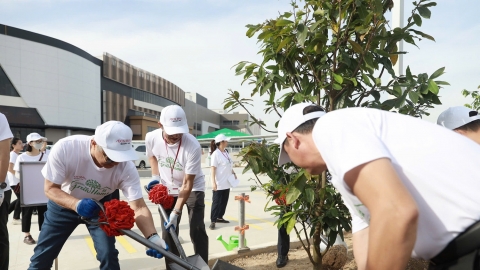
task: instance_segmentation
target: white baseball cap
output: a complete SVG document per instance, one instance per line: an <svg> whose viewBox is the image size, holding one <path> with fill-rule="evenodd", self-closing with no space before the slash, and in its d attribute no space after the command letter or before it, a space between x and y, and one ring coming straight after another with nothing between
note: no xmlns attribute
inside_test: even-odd
<svg viewBox="0 0 480 270"><path fill-rule="evenodd" d="M226 137L224 134L220 134L216 136L215 139L215 143L219 143L223 141L230 141L230 138Z"/></svg>
<svg viewBox="0 0 480 270"><path fill-rule="evenodd" d="M278 161L278 165L282 165L291 161L288 155L283 148L283 144L287 137L286 132L292 132L299 126L307 121L317 118L319 118L326 114L324 111L317 111L308 113L304 115L304 109L309 106L316 106L315 104L309 103L300 103L294 105L287 109L281 118L278 125L278 138L274 142L280 145L280 152Z"/></svg>
<svg viewBox="0 0 480 270"><path fill-rule="evenodd" d="M36 133L30 133L27 137L27 139L26 137L27 143L28 143L32 141L43 140L43 141L47 141L47 138L46 137L42 137L40 134Z"/></svg>
<svg viewBox="0 0 480 270"><path fill-rule="evenodd" d="M186 116L184 110L180 106L176 105L170 105L166 107L161 111L160 122L163 127L163 131L164 131L169 135L179 134L184 133L189 133L189 128L188 128Z"/></svg>
<svg viewBox="0 0 480 270"><path fill-rule="evenodd" d="M131 129L123 123L118 121L108 121L101 125L96 128L95 132L94 139L97 144L102 147L106 155L113 161L118 162L122 162L135 160L139 159L135 151L132 146L132 141L133 133Z"/></svg>
<svg viewBox="0 0 480 270"><path fill-rule="evenodd" d="M437 120L437 124L445 127L452 130L456 129L473 121L480 119L480 116L477 111L467 108L463 106L457 106L455 107L451 107L446 110L440 114Z"/></svg>

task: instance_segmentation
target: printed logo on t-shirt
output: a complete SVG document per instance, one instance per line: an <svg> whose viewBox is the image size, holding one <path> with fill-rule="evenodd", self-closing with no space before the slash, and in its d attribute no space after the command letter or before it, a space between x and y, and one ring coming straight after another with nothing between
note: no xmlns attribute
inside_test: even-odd
<svg viewBox="0 0 480 270"><path fill-rule="evenodd" d="M367 208L362 204L356 204L354 205L356 209L358 214L359 214L362 219L369 223L370 221L370 215Z"/></svg>
<svg viewBox="0 0 480 270"><path fill-rule="evenodd" d="M171 169L173 164L175 160L175 159L171 157L168 157L164 159L163 158L158 160L160 167L170 168ZM174 170L179 171L183 171L183 165L179 163L178 159L176 163L175 162Z"/></svg>
<svg viewBox="0 0 480 270"><path fill-rule="evenodd" d="M74 180L72 182L70 186L70 190L72 193L75 189L79 189L86 193L95 195L104 196L108 195L112 193L112 189L108 187L102 187L100 183L98 181L91 179L89 179L85 181L86 178L82 176L74 176Z"/></svg>

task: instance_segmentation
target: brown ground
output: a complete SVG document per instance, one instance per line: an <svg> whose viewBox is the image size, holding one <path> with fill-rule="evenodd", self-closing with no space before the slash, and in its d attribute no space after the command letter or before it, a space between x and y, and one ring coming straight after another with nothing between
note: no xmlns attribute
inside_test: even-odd
<svg viewBox="0 0 480 270"><path fill-rule="evenodd" d="M276 270L277 268L275 264L277 257L277 252L272 252L270 253L264 253L253 256L246 256L241 258L237 258L229 263L248 270ZM310 269L312 268L311 263L306 252L305 252L303 248L289 250L289 260L288 265L281 269L288 270L297 270ZM345 233L345 241L348 246L348 257L347 262L342 269L345 270L356 270L357 268L353 257L351 233ZM411 259L406 269L409 270L428 270L428 263L424 261Z"/></svg>

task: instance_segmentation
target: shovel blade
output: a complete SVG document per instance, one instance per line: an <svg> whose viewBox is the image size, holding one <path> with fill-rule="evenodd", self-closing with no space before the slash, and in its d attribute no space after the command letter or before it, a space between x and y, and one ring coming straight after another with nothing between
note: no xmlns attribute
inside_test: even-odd
<svg viewBox="0 0 480 270"><path fill-rule="evenodd" d="M208 265L200 256L201 255L195 255L187 257L187 261L191 264L198 268L202 270L210 270L209 266ZM168 264L172 270L184 270L185 268L175 263Z"/></svg>
<svg viewBox="0 0 480 270"><path fill-rule="evenodd" d="M219 260L217 260L213 266L212 270L244 270L244 269L230 264L226 262Z"/></svg>

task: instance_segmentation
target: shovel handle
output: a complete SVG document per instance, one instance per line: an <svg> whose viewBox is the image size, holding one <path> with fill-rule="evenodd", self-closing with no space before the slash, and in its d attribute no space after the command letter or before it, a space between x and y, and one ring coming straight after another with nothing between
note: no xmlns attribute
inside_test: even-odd
<svg viewBox="0 0 480 270"><path fill-rule="evenodd" d="M171 226L168 230L171 236L173 241L176 246L181 258L186 260L187 257L186 256L185 252L182 247L178 238L175 230L173 226ZM158 206L158 210L161 215L162 216L164 221L168 221L168 217L165 210L162 205L159 204ZM178 223L177 226L179 225Z"/></svg>

